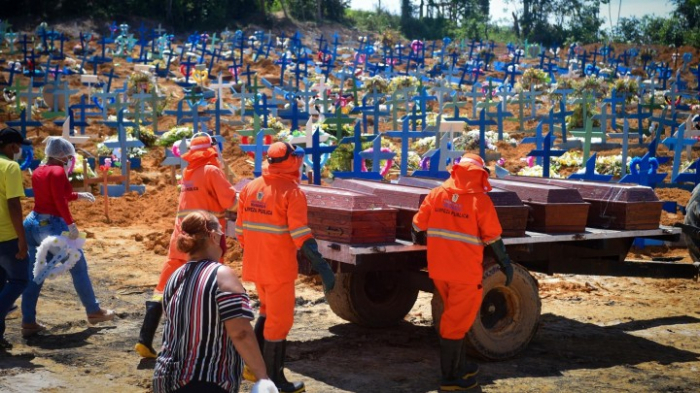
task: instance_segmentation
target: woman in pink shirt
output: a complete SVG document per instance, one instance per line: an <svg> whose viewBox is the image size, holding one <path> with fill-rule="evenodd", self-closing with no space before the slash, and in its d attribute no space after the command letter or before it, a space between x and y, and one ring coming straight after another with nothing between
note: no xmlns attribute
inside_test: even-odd
<svg viewBox="0 0 700 393"><path fill-rule="evenodd" d="M78 239L79 232L68 207L68 202L80 199L94 202L94 196L88 192L74 193L67 176L76 154L72 143L59 137L49 137L46 142L45 154L48 162L36 169L32 176L32 185L35 197L35 206L24 222L30 260L29 267L29 275L30 281L22 296L22 336L28 337L47 329L36 321L36 307L42 286L33 281L33 272L36 259L37 248L46 237L60 235L65 231L69 232L69 238ZM83 254L80 259L70 271L76 291L87 313L88 322L92 324L112 320L114 316L114 311L102 309L96 299L88 273L86 261ZM50 253L47 260L51 258Z"/></svg>

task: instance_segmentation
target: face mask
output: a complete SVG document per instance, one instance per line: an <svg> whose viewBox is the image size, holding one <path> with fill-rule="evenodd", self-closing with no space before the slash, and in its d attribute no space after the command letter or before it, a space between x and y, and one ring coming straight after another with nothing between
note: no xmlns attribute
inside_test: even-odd
<svg viewBox="0 0 700 393"><path fill-rule="evenodd" d="M62 163L62 166L67 177L68 176L69 176L71 171L72 161L72 159L68 159L68 160L64 162L64 161L56 159Z"/></svg>
<svg viewBox="0 0 700 393"><path fill-rule="evenodd" d="M18 152L13 155L13 160L15 161L19 161L22 157L23 153L21 149Z"/></svg>
<svg viewBox="0 0 700 393"><path fill-rule="evenodd" d="M226 254L227 250L226 235L224 234L223 233L220 237L220 243L219 245L222 251L222 257Z"/></svg>

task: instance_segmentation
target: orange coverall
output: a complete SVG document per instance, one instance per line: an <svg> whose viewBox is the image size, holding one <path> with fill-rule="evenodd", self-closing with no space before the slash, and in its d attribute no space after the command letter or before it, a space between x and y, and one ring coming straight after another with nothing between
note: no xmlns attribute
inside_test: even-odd
<svg viewBox="0 0 700 393"><path fill-rule="evenodd" d="M474 322L482 300L483 252L485 246L500 239L502 229L493 204L486 192L492 190L488 180L488 173L483 169L483 162L479 156L469 154L461 162L452 168L451 177L440 186L433 189L425 199L413 220L414 230L427 232L427 249L428 271L445 305L440 324L440 337L447 339L456 340L464 338ZM473 164L474 160L481 165Z"/></svg>
<svg viewBox="0 0 700 393"><path fill-rule="evenodd" d="M242 277L244 281L254 282L260 298L260 315L266 316L263 334L266 341L280 341L285 339L293 324L295 300L295 289L294 284L298 273L297 252L306 240L313 237L310 229L307 225L307 199L298 186L299 171L288 173L281 172L279 165L292 166L292 162L282 164L273 164L263 170L263 175L247 184L240 193L238 214L236 224L236 233L241 246L244 247Z"/></svg>
<svg viewBox="0 0 700 393"><path fill-rule="evenodd" d="M236 203L236 192L220 168L216 150L211 147L196 149L199 144L210 145L209 138L199 137L192 141L191 150L182 155L183 160L188 161L188 167L184 169L174 230L171 237L168 254L168 260L163 266L158 284L156 288L156 293L162 293L172 273L188 261L188 255L177 250L177 238L180 233L178 229L183 218L194 210L205 210L218 217L221 227L225 230L226 226L225 211L234 207Z"/></svg>

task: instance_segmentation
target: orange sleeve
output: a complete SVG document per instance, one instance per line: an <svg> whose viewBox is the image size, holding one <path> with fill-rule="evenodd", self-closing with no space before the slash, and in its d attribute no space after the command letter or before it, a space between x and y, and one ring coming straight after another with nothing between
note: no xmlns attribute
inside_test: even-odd
<svg viewBox="0 0 700 393"><path fill-rule="evenodd" d="M486 245L488 245L500 239L502 232L502 228L495 208L490 198L485 194L480 194L480 196L477 200L477 208L476 210L480 237L482 242Z"/></svg>
<svg viewBox="0 0 700 393"><path fill-rule="evenodd" d="M239 195L239 203L240 209L238 209L235 232L237 238L239 243L240 243L241 247L244 247L244 242L243 225L245 210L244 208L245 204L245 198L247 191L247 186L245 186Z"/></svg>
<svg viewBox="0 0 700 393"><path fill-rule="evenodd" d="M236 193L233 187L225 176L222 170L213 166L207 165L206 168L206 173L209 184L209 188L213 193L215 198L220 206L224 209L230 209L236 206L237 199L236 198Z"/></svg>
<svg viewBox="0 0 700 393"><path fill-rule="evenodd" d="M287 218L289 230L291 236L297 249L300 249L305 241L313 237L310 229L308 225L307 209L308 210L306 195L299 189L295 189L288 192L288 198Z"/></svg>
<svg viewBox="0 0 700 393"><path fill-rule="evenodd" d="M413 221L413 227L415 231L420 232L427 231L429 225L429 221L432 210L432 201L434 194L432 190L426 197L423 201L420 207L418 212L414 216Z"/></svg>

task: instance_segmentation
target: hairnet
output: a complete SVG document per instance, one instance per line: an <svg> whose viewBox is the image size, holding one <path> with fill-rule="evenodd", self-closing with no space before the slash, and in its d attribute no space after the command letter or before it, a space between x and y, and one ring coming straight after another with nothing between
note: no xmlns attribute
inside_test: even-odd
<svg viewBox="0 0 700 393"><path fill-rule="evenodd" d="M75 156L76 154L74 146L68 141L60 137L48 137L45 141L46 145L45 150L45 156L55 158L64 158L70 156Z"/></svg>

